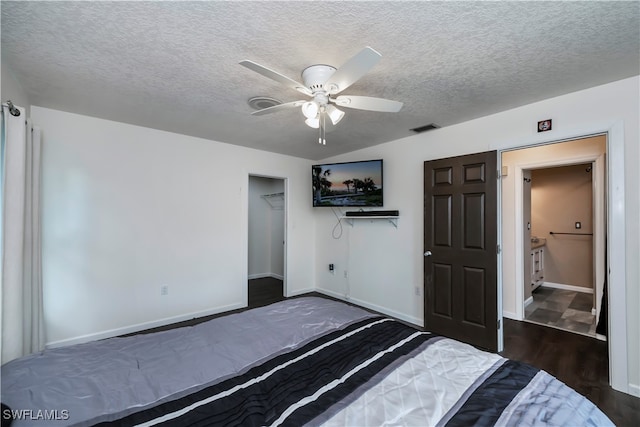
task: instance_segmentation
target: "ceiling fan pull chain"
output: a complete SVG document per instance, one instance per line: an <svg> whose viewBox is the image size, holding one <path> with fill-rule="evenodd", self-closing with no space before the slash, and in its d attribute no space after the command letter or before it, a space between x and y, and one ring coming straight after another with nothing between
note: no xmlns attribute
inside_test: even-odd
<svg viewBox="0 0 640 427"><path fill-rule="evenodd" d="M322 145L326 145L325 132L325 115L323 110L321 109L322 110L318 113L319 129L319 138L318 143Z"/></svg>
<svg viewBox="0 0 640 427"><path fill-rule="evenodd" d="M324 108L321 114L321 121L322 125L321 129L322 139L322 145L326 145L326 137L325 139L326 133L326 114L324 110Z"/></svg>

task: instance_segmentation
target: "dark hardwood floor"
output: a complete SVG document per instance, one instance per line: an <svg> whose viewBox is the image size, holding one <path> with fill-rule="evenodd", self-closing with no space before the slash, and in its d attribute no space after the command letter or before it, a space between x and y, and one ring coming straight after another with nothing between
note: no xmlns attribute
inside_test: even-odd
<svg viewBox="0 0 640 427"><path fill-rule="evenodd" d="M266 277L264 278L252 279L248 281L249 292L248 293L248 304L249 308L253 308L270 304L284 299L283 285L283 281L272 277Z"/></svg>
<svg viewBox="0 0 640 427"><path fill-rule="evenodd" d="M546 371L585 396L595 404L618 426L640 426L640 399L614 390L608 384L608 352L606 343L593 338L535 324L504 319L504 336L505 350L501 353L504 357L524 362ZM282 281L268 278L251 280L249 284L249 304L247 309L263 306L285 299L283 295ZM203 317L140 332L145 333L185 326L189 326L218 317L245 310L241 309ZM330 298L316 292L300 296L312 295Z"/></svg>
<svg viewBox="0 0 640 427"><path fill-rule="evenodd" d="M618 426L640 426L640 399L614 390L609 386L608 375L608 350L607 343L590 337L530 323L504 319L504 350L501 354L505 357L524 362L546 371L591 400Z"/></svg>

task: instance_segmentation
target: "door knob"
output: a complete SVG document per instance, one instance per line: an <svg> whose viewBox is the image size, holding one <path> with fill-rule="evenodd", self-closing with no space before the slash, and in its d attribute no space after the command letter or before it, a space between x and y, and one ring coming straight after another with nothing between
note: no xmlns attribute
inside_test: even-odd
<svg viewBox="0 0 640 427"><path fill-rule="evenodd" d="M428 250L425 253L424 251L424 256L427 257L431 256L432 254L432 252Z"/></svg>

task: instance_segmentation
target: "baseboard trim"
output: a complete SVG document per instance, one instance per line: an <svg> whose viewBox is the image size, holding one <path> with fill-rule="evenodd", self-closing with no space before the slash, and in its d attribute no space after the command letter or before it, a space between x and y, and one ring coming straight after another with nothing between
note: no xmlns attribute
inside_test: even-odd
<svg viewBox="0 0 640 427"><path fill-rule="evenodd" d="M525 308L533 302L533 297L531 296L524 301L524 306Z"/></svg>
<svg viewBox="0 0 640 427"><path fill-rule="evenodd" d="M313 289L320 293L364 307L410 323L424 328L424 324L423 320L413 316L409 316L405 314L374 304L365 301L332 291L319 288Z"/></svg>
<svg viewBox="0 0 640 427"><path fill-rule="evenodd" d="M515 313L508 311L503 310L502 315L503 318L507 318L512 320L521 321L522 319L517 317L516 313Z"/></svg>
<svg viewBox="0 0 640 427"><path fill-rule="evenodd" d="M248 280L264 278L274 278L280 280L284 280L284 276L282 275L277 274L273 273L257 273L259 274L254 274L248 275Z"/></svg>
<svg viewBox="0 0 640 427"><path fill-rule="evenodd" d="M550 282L544 282L540 285L543 287L567 290L585 293L593 294L593 289L591 288L582 287L573 285L562 284Z"/></svg>
<svg viewBox="0 0 640 427"><path fill-rule="evenodd" d="M305 289L297 290L293 291L287 295L285 296L290 297L291 297L305 294L313 292L317 290L313 288L309 288Z"/></svg>
<svg viewBox="0 0 640 427"><path fill-rule="evenodd" d="M632 396L639 397L640 399L640 385L633 384L629 383L628 388L629 394L634 395Z"/></svg>
<svg viewBox="0 0 640 427"><path fill-rule="evenodd" d="M343 301L350 301L350 299L346 295L333 291L325 289L319 288L315 288L314 291Z"/></svg>
<svg viewBox="0 0 640 427"><path fill-rule="evenodd" d="M239 303L229 305L201 311L160 319L155 321L145 322L120 328L117 328L92 334L89 334L67 339L50 342L45 345L46 348L52 348L63 347L102 339L114 337L153 328L167 325L197 318L247 307L245 304Z"/></svg>

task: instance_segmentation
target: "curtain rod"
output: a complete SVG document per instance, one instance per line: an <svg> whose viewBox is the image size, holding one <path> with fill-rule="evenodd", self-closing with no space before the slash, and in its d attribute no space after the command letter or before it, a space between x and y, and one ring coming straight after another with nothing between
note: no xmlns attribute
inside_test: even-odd
<svg viewBox="0 0 640 427"><path fill-rule="evenodd" d="M7 100L5 104L6 104L11 114L12 115L16 117L20 116L20 110L13 105L12 101L8 100Z"/></svg>

